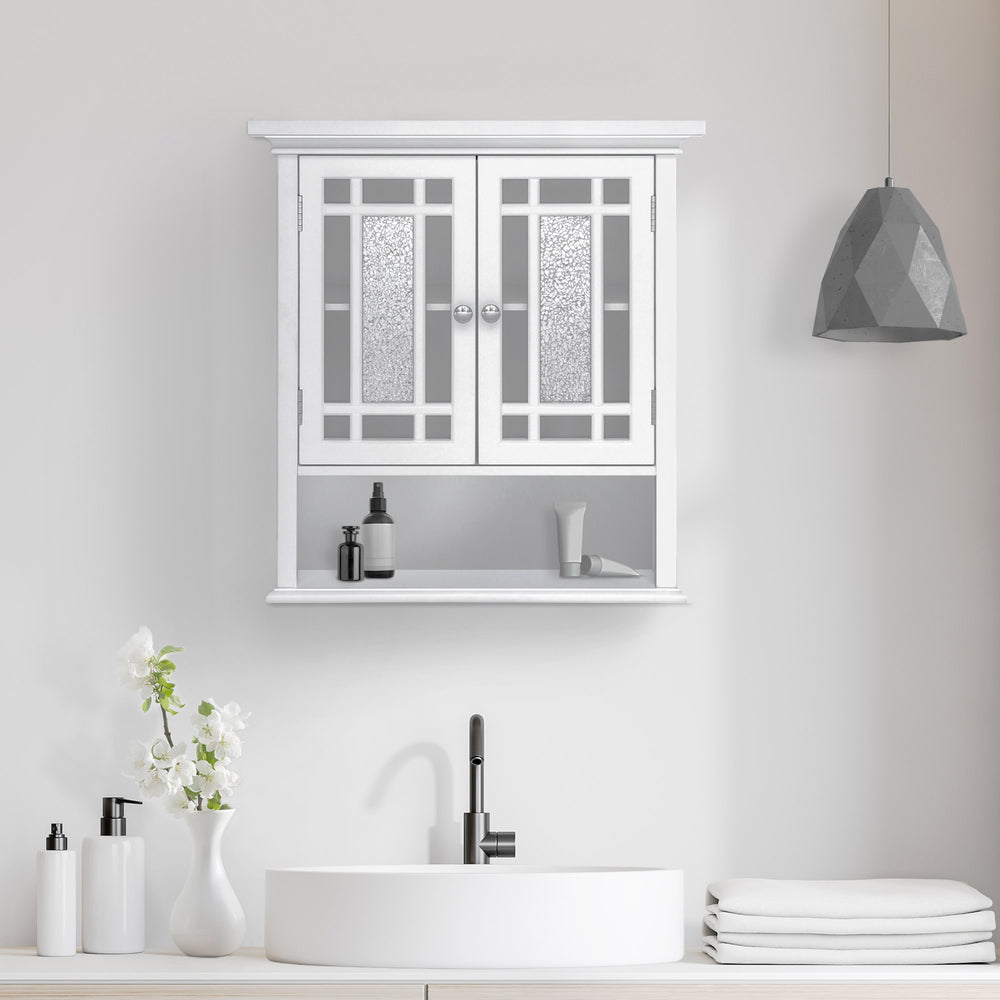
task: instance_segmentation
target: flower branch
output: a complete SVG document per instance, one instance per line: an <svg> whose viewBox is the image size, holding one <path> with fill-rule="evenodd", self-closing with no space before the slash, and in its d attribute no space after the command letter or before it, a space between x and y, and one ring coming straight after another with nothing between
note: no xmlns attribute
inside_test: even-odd
<svg viewBox="0 0 1000 1000"><path fill-rule="evenodd" d="M239 779L230 764L242 755L242 738L237 734L245 729L248 716L234 701L220 707L211 699L202 700L192 718L194 729L191 752L185 742L175 744L170 728L170 718L185 707L176 694L176 686L171 677L177 667L170 656L183 651L182 647L166 645L156 652L149 628L141 627L117 654L122 683L145 694L140 708L147 713L155 702L160 711L163 735L150 745L135 743L126 774L134 779L148 796L165 796L171 807L178 811L230 809L229 800Z"/></svg>

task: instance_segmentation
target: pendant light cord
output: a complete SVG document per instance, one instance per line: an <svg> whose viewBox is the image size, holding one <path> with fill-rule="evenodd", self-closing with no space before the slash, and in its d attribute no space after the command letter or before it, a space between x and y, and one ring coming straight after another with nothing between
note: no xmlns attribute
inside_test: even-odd
<svg viewBox="0 0 1000 1000"><path fill-rule="evenodd" d="M892 21L891 14L892 0L887 0L887 171L886 184L891 185L891 97L892 65L891 61Z"/></svg>

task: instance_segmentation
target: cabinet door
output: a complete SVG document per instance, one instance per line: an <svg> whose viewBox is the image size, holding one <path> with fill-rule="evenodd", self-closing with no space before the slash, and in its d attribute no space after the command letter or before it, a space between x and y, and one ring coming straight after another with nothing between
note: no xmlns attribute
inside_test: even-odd
<svg viewBox="0 0 1000 1000"><path fill-rule="evenodd" d="M300 464L442 464L475 462L475 322L458 323L452 312L458 304L475 307L475 157L354 157L301 155L299 159L299 189L301 201L299 334L302 405L299 447Z"/></svg>
<svg viewBox="0 0 1000 1000"><path fill-rule="evenodd" d="M480 397L479 401L480 461L486 464L653 464L652 390L654 385L653 234L650 227L655 165L652 157L570 156L479 157L479 226L480 306L499 306L499 319L480 319L479 346Z"/></svg>

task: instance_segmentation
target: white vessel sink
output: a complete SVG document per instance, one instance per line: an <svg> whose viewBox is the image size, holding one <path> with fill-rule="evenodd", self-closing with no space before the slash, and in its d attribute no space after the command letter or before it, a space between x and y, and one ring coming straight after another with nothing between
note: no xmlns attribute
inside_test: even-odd
<svg viewBox="0 0 1000 1000"><path fill-rule="evenodd" d="M265 951L271 961L302 964L408 968L511 968L607 966L677 961L683 957L683 871L645 868L546 868L500 865L428 865L273 869L266 872Z"/></svg>

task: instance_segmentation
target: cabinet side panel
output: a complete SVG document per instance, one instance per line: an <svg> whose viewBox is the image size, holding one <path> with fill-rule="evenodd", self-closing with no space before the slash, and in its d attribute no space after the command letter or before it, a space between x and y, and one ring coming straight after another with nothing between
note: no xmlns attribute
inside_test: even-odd
<svg viewBox="0 0 1000 1000"><path fill-rule="evenodd" d="M656 485L656 583L658 587L673 588L677 587L677 515L676 451L677 447L676 407L677 268L676 245L676 161L673 156L657 156L655 179L656 213L655 252L655 378L656 401L655 427Z"/></svg>
<svg viewBox="0 0 1000 1000"><path fill-rule="evenodd" d="M277 386L278 427L277 432L277 587L297 587L297 468L298 428L298 316L299 306L298 283L298 157L293 155L277 155L277 259L278 275L277 298L278 321Z"/></svg>

